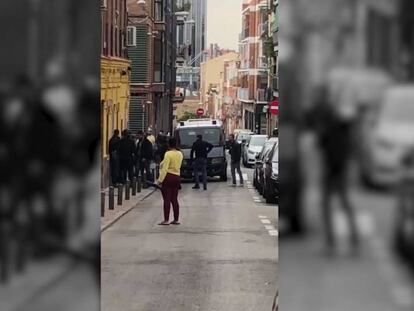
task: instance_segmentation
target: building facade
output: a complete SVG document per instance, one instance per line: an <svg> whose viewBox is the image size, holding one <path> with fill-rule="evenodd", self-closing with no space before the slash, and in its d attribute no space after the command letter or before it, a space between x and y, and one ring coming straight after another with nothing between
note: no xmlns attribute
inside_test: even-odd
<svg viewBox="0 0 414 311"><path fill-rule="evenodd" d="M190 54L192 59L196 58L192 66L195 67L200 67L200 65L203 60L203 53L206 48L207 10L207 0L190 0L191 8L190 12L189 19L195 21L187 30L187 38L190 38L191 48Z"/></svg>
<svg viewBox="0 0 414 311"><path fill-rule="evenodd" d="M112 1L101 1L101 85L101 124L102 158L102 186L106 186L109 182L108 175L108 165L109 161L108 150L108 142L113 133L114 129L122 130L128 128L129 116L130 94L130 70L131 62L127 59L126 48L126 41L127 13L126 0L116 0Z"/></svg>
<svg viewBox="0 0 414 311"><path fill-rule="evenodd" d="M268 4L267 0L244 0L242 7L242 31L240 35L239 45L240 53L240 67L239 71L240 85L238 92L238 100L241 101L244 121L244 127L251 130L256 133L263 134L267 134L267 114L266 107L268 103L268 95L267 95L269 67L267 58L264 52L266 45L266 36L268 28Z"/></svg>
<svg viewBox="0 0 414 311"><path fill-rule="evenodd" d="M233 133L235 129L243 128L242 113L240 102L237 99L237 93L239 85L238 72L240 65L240 60L232 60L230 61L225 61L223 70L222 75L222 82L220 88L223 106L221 112L221 118L225 129L226 135Z"/></svg>
<svg viewBox="0 0 414 311"><path fill-rule="evenodd" d="M220 56L202 63L200 69L200 100L205 110L206 114L213 118L220 118L222 106L221 85L222 87L222 75L225 69L225 63L231 61L235 61L239 59L239 54L235 52L230 52L230 53Z"/></svg>
<svg viewBox="0 0 414 311"><path fill-rule="evenodd" d="M133 132L150 129L156 132L162 130L166 132L172 131L173 100L175 95L176 73L176 26L175 5L173 0L146 0L144 5L139 4L134 0L128 0L129 17L127 35L128 55L132 62L131 87L131 104L129 112L129 129Z"/></svg>

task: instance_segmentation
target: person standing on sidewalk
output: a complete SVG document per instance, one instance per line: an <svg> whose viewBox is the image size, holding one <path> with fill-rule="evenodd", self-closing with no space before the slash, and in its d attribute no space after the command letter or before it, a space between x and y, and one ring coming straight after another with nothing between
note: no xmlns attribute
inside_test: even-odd
<svg viewBox="0 0 414 311"><path fill-rule="evenodd" d="M177 142L175 138L170 138L168 142L169 147L169 151L166 152L163 160L160 165L160 175L157 181L157 184L160 184L164 202L163 206L164 216L164 221L158 224L161 225L167 225L171 224L175 225L179 225L179 212L178 193L180 185L180 176L181 166L183 158L183 154L177 149ZM171 205L173 206L174 219L170 224L169 221L170 211Z"/></svg>
<svg viewBox="0 0 414 311"><path fill-rule="evenodd" d="M140 150L139 149L140 159L139 157L140 169L142 178L143 188L147 188L148 187L146 181L153 181L151 172L150 167L151 166L151 162L153 159L153 144L148 140L147 135L141 135L140 138L140 142L138 143Z"/></svg>
<svg viewBox="0 0 414 311"><path fill-rule="evenodd" d="M229 148L229 153L231 157L231 166L232 182L232 186L235 187L236 185L236 170L238 174L240 179L240 186L243 187L244 183L243 177L240 166L241 156L241 144L238 143L235 139L234 133L229 136L230 145Z"/></svg>
<svg viewBox="0 0 414 311"><path fill-rule="evenodd" d="M135 153L135 148L134 143L131 139L127 130L126 129L122 131L122 137L119 142L119 157L120 161L121 179L122 183L124 183L128 180L132 181L133 175L133 161Z"/></svg>
<svg viewBox="0 0 414 311"><path fill-rule="evenodd" d="M207 142L202 140L202 135L197 135L197 139L194 143L191 150L190 159L193 160L195 153L194 169L195 185L193 189L200 189L199 182L199 173L201 170L203 177L203 184L204 190L207 190L207 156L209 152L213 149L213 145Z"/></svg>
<svg viewBox="0 0 414 311"><path fill-rule="evenodd" d="M110 169L111 185L116 185L119 181L119 141L120 143L119 130L115 128L113 135L109 141L108 149L109 159L110 159L109 163Z"/></svg>

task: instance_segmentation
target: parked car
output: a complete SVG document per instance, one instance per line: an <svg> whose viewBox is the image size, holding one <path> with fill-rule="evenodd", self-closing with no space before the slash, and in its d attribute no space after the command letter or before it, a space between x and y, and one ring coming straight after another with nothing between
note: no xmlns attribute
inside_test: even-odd
<svg viewBox="0 0 414 311"><path fill-rule="evenodd" d="M402 157L414 143L414 87L410 86L397 86L391 88L385 93L383 103L379 110L376 118L372 121L371 130L366 137L365 147L362 151L360 161L361 177L366 184L378 186L394 186L398 181L401 170Z"/></svg>
<svg viewBox="0 0 414 311"><path fill-rule="evenodd" d="M271 138L266 141L261 153L257 156L255 166L253 181L255 186L259 192L266 199L266 203L277 203L279 195L278 172L278 162L279 158L278 153L278 138Z"/></svg>
<svg viewBox="0 0 414 311"><path fill-rule="evenodd" d="M249 130L240 130L242 131L238 132L235 138L238 143L241 144L242 154L244 153L244 149L246 145L250 142L251 135L255 134Z"/></svg>
<svg viewBox="0 0 414 311"><path fill-rule="evenodd" d="M236 141L241 144L246 143L250 140L251 135L254 133L249 130L243 130L239 132L238 132L235 137Z"/></svg>
<svg viewBox="0 0 414 311"><path fill-rule="evenodd" d="M249 142L246 142L246 144L243 150L243 163L245 167L250 167L254 165L256 161L256 157L261 151L267 139L267 135L251 135L250 138Z"/></svg>
<svg viewBox="0 0 414 311"><path fill-rule="evenodd" d="M414 269L414 148L412 148L403 159L403 168L397 193L398 193L398 201L395 228L395 239L397 251L407 259L407 262L411 263Z"/></svg>
<svg viewBox="0 0 414 311"><path fill-rule="evenodd" d="M262 173L263 167L263 160L266 154L270 152L274 145L277 139L278 138L271 138L267 140L266 141L261 150L256 157L253 174L253 184L260 194L262 194L263 189L260 188L260 180L259 182L260 176L261 171Z"/></svg>

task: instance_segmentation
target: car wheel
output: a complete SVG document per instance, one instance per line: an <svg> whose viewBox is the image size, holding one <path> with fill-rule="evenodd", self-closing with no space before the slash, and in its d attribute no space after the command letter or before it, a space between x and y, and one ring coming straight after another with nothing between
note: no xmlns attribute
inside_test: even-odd
<svg viewBox="0 0 414 311"><path fill-rule="evenodd" d="M266 183L266 187L264 193L264 197L266 201L266 203L270 204L271 203L275 203L275 192L270 183Z"/></svg>
<svg viewBox="0 0 414 311"><path fill-rule="evenodd" d="M225 181L224 182L228 180L227 173L227 169L228 168L224 169L224 171L220 177L221 181Z"/></svg>
<svg viewBox="0 0 414 311"><path fill-rule="evenodd" d="M258 180L258 187L259 185L258 190L259 194L263 195L264 188L263 190L263 184L261 180Z"/></svg>
<svg viewBox="0 0 414 311"><path fill-rule="evenodd" d="M256 189L257 186L256 175L256 170L254 170L253 175L253 185Z"/></svg>

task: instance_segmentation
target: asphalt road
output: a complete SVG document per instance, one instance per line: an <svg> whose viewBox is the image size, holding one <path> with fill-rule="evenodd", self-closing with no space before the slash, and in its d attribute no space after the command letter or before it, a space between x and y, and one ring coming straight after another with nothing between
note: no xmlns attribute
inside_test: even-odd
<svg viewBox="0 0 414 311"><path fill-rule="evenodd" d="M350 256L348 243L349 231L347 221L336 200L333 200L334 225L336 237L337 255L331 258L324 256L324 232L321 217L321 198L318 183L320 171L320 163L314 150L308 147L304 166L306 173L306 188L303 200L307 229L306 235L301 237L292 237L284 234L285 230L284 219L279 220L279 228L281 235L279 240L280 256L279 272L280 288L280 309L288 311L304 310L313 311L344 311L353 310L376 311L414 311L414 276L405 263L398 258L393 248L393 235L395 227L396 205L396 196L391 192L366 189L359 184L356 171L350 173L349 193L355 210L357 223L361 237L361 253L357 256Z"/></svg>
<svg viewBox="0 0 414 311"><path fill-rule="evenodd" d="M189 310L222 311L247 311L270 310L276 289L277 263L278 259L277 244L277 207L263 204L248 184L243 188L229 188L230 182L210 182L207 191L191 189L192 184L184 184L179 199L181 206L181 226L157 226L162 219L162 203L161 194L157 192L138 206L102 234L102 273L101 310L106 311L184 311ZM251 182L251 170L245 169L246 175Z"/></svg>

